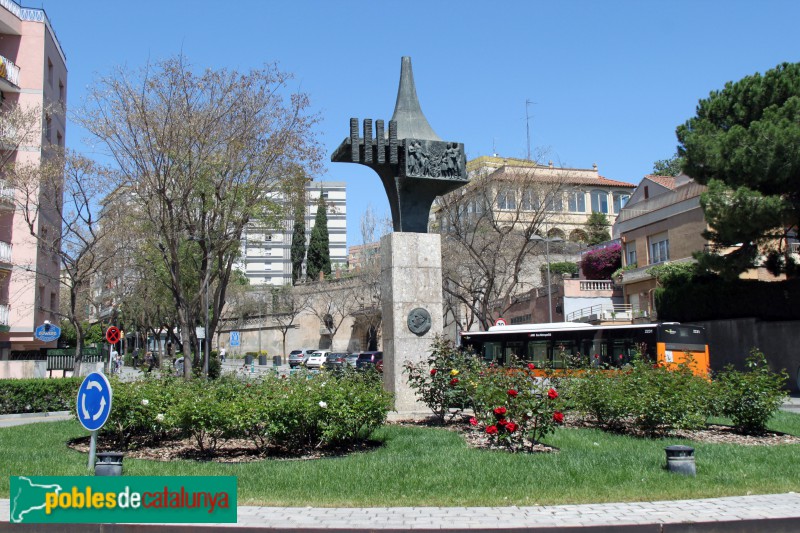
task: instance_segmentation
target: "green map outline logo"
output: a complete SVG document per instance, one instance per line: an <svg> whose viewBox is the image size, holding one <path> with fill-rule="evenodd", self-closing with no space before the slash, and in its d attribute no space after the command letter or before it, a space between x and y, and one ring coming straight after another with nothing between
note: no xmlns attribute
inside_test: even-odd
<svg viewBox="0 0 800 533"><path fill-rule="evenodd" d="M10 523L237 523L237 478L233 476L133 476L108 477L76 476L10 476Z"/></svg>

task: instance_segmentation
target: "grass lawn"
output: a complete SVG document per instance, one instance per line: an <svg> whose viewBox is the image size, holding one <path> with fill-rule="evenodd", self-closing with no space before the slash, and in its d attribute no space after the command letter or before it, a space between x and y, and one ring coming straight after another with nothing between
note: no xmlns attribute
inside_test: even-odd
<svg viewBox="0 0 800 533"><path fill-rule="evenodd" d="M469 449L458 433L432 428L385 426L373 435L386 444L379 449L346 457L304 461L267 460L241 464L220 464L189 461L158 462L130 459L124 461L125 475L237 475L240 504L330 507L423 506L498 506L697 498L800 491L800 444L769 447L695 443L678 440L644 440L587 429L560 429L546 441L562 450L555 454L511 454L503 452ZM87 456L67 448L66 440L87 434L75 420L0 428L0 497L9 498L9 475L87 475ZM669 473L664 468L664 446L672 444L693 445L697 461L696 479ZM800 436L800 415L779 412L770 425L772 429Z"/></svg>

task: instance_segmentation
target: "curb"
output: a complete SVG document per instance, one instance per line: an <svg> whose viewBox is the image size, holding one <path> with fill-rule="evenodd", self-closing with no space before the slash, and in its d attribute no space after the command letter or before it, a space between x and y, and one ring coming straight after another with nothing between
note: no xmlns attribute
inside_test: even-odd
<svg viewBox="0 0 800 533"><path fill-rule="evenodd" d="M0 420L9 420L27 418L35 418L58 417L67 416L72 415L72 411L58 411L54 412L23 413L6 414L0 415Z"/></svg>

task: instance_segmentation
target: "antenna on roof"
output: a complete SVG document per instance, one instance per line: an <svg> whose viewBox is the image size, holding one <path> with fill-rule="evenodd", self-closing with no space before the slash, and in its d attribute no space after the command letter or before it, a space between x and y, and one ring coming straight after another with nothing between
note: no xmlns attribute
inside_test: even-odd
<svg viewBox="0 0 800 533"><path fill-rule="evenodd" d="M495 138L493 138L493 148L492 153L493 151L493 157L497 157L496 145Z"/></svg>
<svg viewBox="0 0 800 533"><path fill-rule="evenodd" d="M527 160L530 161L531 159L531 145L530 130L529 126L530 118L528 110L530 104L535 104L535 102L531 102L528 98L525 102L526 106L526 121L527 143Z"/></svg>

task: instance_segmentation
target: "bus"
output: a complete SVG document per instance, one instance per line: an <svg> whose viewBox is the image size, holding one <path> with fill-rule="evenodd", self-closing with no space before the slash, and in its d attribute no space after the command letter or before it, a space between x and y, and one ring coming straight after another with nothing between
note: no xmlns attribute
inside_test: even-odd
<svg viewBox="0 0 800 533"><path fill-rule="evenodd" d="M669 366L674 366L687 361L695 374L707 376L709 371L709 350L704 327L675 323L661 323L614 325L591 325L583 323L564 322L559 323L495 326L486 331L478 332L472 331L460 333L461 346L472 350L486 361L504 365L512 355L539 368L564 369L577 366L610 368L620 367L630 362L635 353L640 353L648 360Z"/></svg>

